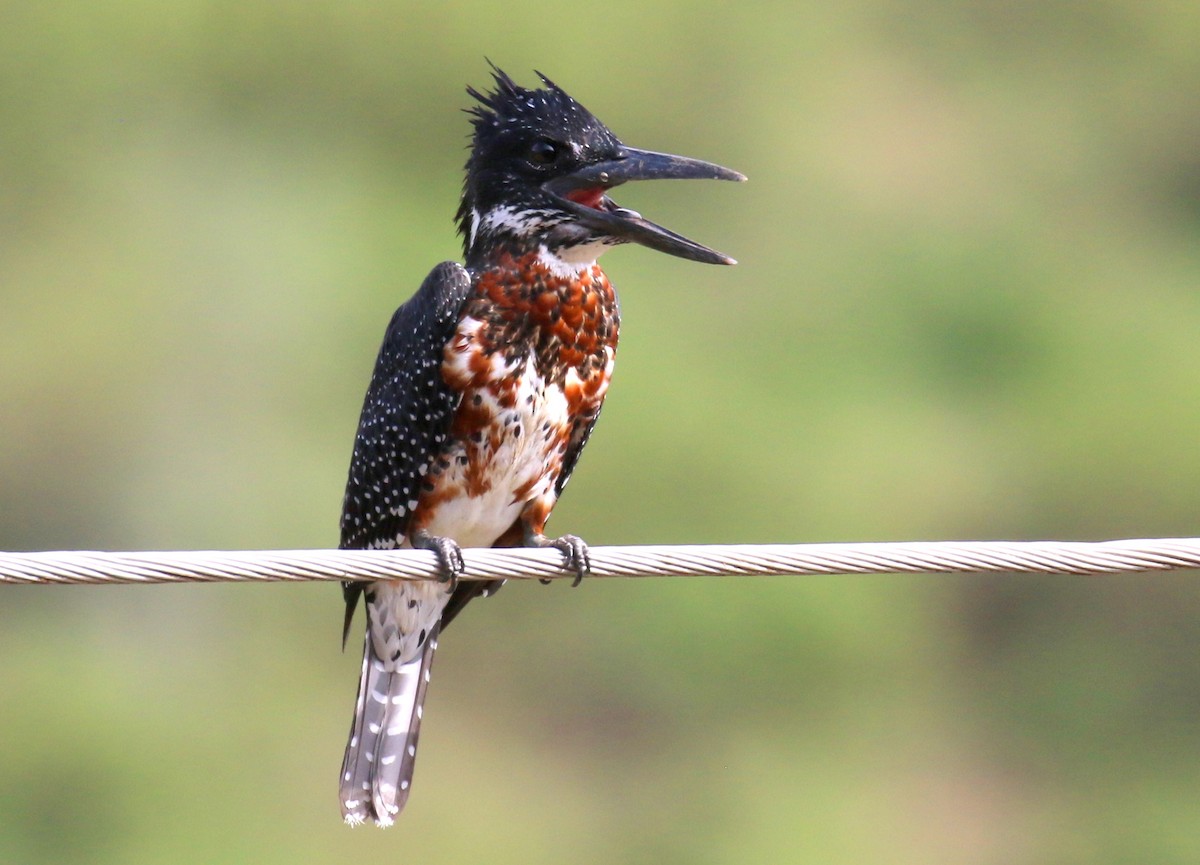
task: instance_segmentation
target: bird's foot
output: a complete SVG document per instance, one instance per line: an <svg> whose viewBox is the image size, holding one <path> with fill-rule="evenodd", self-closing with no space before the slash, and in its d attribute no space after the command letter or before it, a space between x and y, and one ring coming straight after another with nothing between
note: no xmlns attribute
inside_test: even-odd
<svg viewBox="0 0 1200 865"><path fill-rule="evenodd" d="M442 582L450 582L451 591L456 590L458 578L465 572L465 564L460 546L451 538L431 535L422 530L414 533L410 539L411 546L415 549L420 549L432 551L436 554L441 572L439 579Z"/></svg>
<svg viewBox="0 0 1200 865"><path fill-rule="evenodd" d="M564 568L574 572L576 576L571 587L577 587L585 576L590 572L590 562L587 544L577 536L568 534L554 539L548 538L540 533L531 531L526 533L524 540L526 546L537 548L553 547L561 551L564 556ZM550 579L540 579L541 584L550 584Z"/></svg>

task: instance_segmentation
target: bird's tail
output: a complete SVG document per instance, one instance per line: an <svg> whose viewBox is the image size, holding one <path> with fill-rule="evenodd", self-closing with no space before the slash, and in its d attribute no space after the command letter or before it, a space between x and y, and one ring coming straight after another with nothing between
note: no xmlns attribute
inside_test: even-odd
<svg viewBox="0 0 1200 865"><path fill-rule="evenodd" d="M358 825L371 818L381 827L389 826L405 804L410 791L423 706L433 656L436 650L438 631L436 627L425 643L421 655L404 664L387 664L376 655L371 639L367 637L354 717L342 767L340 794L343 817L348 825Z"/></svg>

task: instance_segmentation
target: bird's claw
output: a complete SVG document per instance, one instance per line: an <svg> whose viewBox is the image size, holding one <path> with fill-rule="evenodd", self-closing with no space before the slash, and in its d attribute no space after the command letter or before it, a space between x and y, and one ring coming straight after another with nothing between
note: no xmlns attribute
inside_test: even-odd
<svg viewBox="0 0 1200 865"><path fill-rule="evenodd" d="M576 587L581 583L582 579L590 573L590 559L587 545L580 537L573 535L565 535L555 539L550 539L538 534L533 534L526 539L527 545L535 547L553 547L561 551L564 556L564 568L574 572L576 576L571 587ZM551 583L550 579L540 578L539 582L545 585Z"/></svg>
<svg viewBox="0 0 1200 865"><path fill-rule="evenodd" d="M571 587L578 587L582 580L590 571L590 560L588 546L580 537L572 535L566 535L554 540L553 545L563 552L565 560L564 567L575 572L576 576Z"/></svg>
<svg viewBox="0 0 1200 865"><path fill-rule="evenodd" d="M464 560L460 546L451 538L440 536L434 536L422 531L414 534L410 542L414 548L428 550L434 552L437 557L440 571L439 581L444 583L449 582L452 591L457 588L457 580L466 570Z"/></svg>

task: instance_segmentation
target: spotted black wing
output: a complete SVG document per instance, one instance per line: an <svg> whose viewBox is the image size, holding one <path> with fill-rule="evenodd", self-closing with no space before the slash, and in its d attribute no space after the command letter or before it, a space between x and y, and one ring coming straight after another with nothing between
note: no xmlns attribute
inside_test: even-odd
<svg viewBox="0 0 1200 865"><path fill-rule="evenodd" d="M342 510L340 549L390 549L403 542L423 477L445 441L461 396L444 382L441 372L444 349L456 330L461 309L472 287L468 272L459 264L444 261L431 272L414 296L396 310L386 332L365 398L357 433ZM347 630L363 587L362 582L344 582Z"/></svg>

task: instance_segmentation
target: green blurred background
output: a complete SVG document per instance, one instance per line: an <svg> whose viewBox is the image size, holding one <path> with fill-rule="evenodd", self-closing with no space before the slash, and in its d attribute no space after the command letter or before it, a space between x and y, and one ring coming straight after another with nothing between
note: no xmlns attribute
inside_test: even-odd
<svg viewBox="0 0 1200 865"><path fill-rule="evenodd" d="M453 225L467 130L465 84L487 85L486 54L528 86L542 69L633 144L715 160L748 173L749 184L658 184L620 190L619 201L740 259L736 269L705 267L630 247L605 257L625 313L618 373L601 423L551 526L601 544L1197 535L1200 453L1200 5L1174 2L890 2L609 3L4 3L0 39L0 550L331 547L361 398L386 320L437 261L459 255ZM594 581L577 590L514 584L450 628L436 664L413 799L395 830L341 826L335 785L359 665L357 639L341 654L336 586L0 589L0 861L7 863L413 862L582 863L1194 863L1200 860L1200 604L1191 575L1078 579L995 576Z"/></svg>

